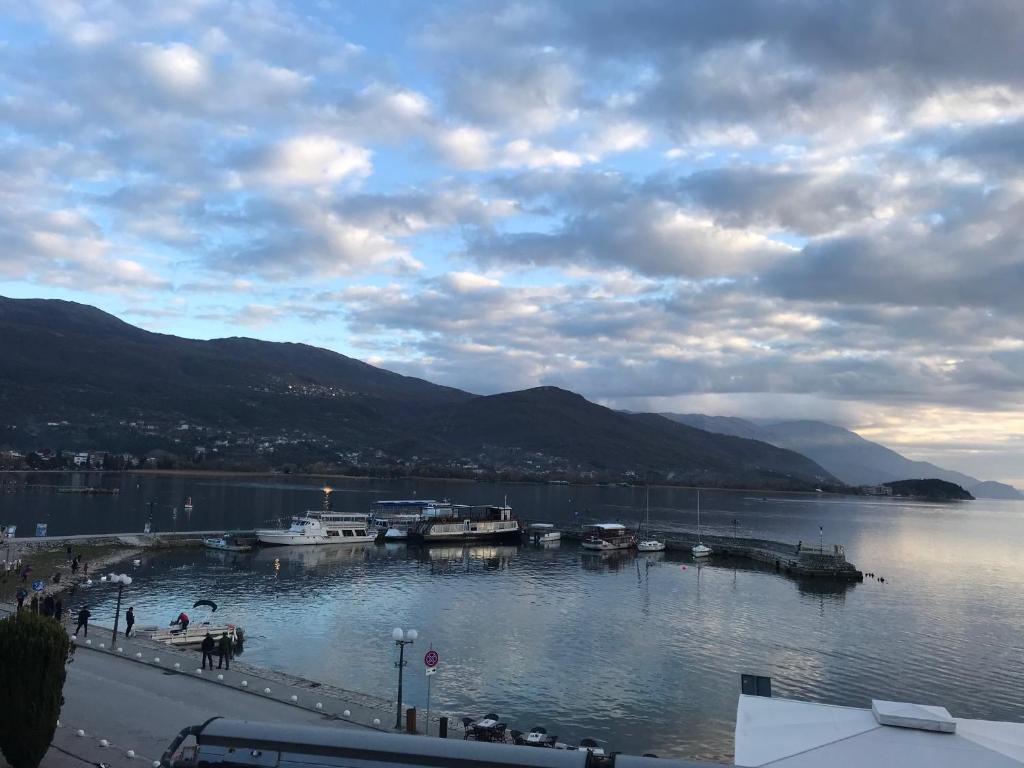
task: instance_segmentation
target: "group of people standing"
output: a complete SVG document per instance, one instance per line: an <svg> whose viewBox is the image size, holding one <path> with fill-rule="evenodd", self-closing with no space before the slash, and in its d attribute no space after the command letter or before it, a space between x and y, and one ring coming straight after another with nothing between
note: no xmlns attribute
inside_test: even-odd
<svg viewBox="0 0 1024 768"><path fill-rule="evenodd" d="M233 650L233 645L231 639L225 631L219 639L215 640L211 633L207 632L201 644L202 658L202 668L206 670L207 660L209 663L209 670L213 670L213 653L216 649L218 656L218 669L224 668L230 670L230 661Z"/></svg>

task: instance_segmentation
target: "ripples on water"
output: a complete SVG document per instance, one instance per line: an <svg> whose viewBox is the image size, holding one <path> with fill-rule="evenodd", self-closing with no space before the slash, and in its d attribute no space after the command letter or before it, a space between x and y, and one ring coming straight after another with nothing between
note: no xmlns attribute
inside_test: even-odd
<svg viewBox="0 0 1024 768"><path fill-rule="evenodd" d="M1022 506L1001 501L946 506L852 499L703 493L703 522L720 534L761 535L789 541L816 539L821 524L828 540L843 542L857 566L885 575L887 580L831 589L716 560L699 567L674 555L591 555L569 544L552 549L506 547L409 549L401 545L267 550L248 556L190 550L146 557L129 596L141 623L164 624L201 596L218 600L223 614L248 630L244 660L390 698L396 687L390 631L396 625L420 630L407 673L407 703L425 706L422 654L432 642L442 658L433 686L432 709L462 716L495 711L515 729L543 725L566 741L595 736L617 750L729 760L740 673L770 674L776 695L865 707L875 697L943 704L957 716L1020 720L1022 678L1020 597L1024 566L1019 548ZM137 530L148 498L195 498L197 511L191 521L159 519L163 528L242 526L315 506L316 494L293 487L176 478L123 489L120 499L19 494L0 498L0 516L12 511L51 522L51 529ZM590 519L639 520L643 489L419 484L419 494L473 502L498 499L506 493L521 514L532 519L571 520L573 510ZM661 528L692 526L693 494L679 489L653 489L652 517ZM413 495L408 485L355 483L336 508L365 509L367 498ZM114 610L110 595L93 591L97 619Z"/></svg>

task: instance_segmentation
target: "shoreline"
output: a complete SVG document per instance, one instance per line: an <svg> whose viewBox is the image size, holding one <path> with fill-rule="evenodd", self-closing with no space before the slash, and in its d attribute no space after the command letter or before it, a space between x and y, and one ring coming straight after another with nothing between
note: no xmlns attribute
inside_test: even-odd
<svg viewBox="0 0 1024 768"><path fill-rule="evenodd" d="M452 483L479 485L546 486L574 488L641 488L648 487L687 490L807 496L826 496L880 498L888 497L869 497L862 494L834 491L792 490L738 486L716 486L652 483L648 486L638 483L623 486L615 483L597 483L537 481L525 480L498 480L449 477L427 477L412 475L393 477L331 473L277 473L264 471L244 470L160 469L104 470L100 469L0 469L0 475L67 474L125 475L151 477L257 478L265 479L300 478L310 479L395 482L412 480L417 482Z"/></svg>

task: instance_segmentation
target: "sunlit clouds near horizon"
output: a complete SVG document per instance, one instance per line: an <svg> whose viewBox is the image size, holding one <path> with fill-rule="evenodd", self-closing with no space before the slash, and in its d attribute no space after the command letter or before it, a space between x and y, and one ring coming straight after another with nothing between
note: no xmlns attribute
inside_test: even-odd
<svg viewBox="0 0 1024 768"><path fill-rule="evenodd" d="M2 2L0 33L0 295L70 299L95 305L150 330L201 338L238 335L319 345L398 371L484 394L545 384L565 387L613 407L756 417L815 418L842 424L913 456L979 476L1024 484L1024 229L1024 5L998 0L610 2L332 3L190 0L182 2Z"/></svg>

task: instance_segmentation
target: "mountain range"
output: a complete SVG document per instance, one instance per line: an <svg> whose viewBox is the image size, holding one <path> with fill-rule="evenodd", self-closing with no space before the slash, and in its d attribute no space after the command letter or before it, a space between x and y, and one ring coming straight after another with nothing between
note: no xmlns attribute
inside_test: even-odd
<svg viewBox="0 0 1024 768"><path fill-rule="evenodd" d="M694 414L628 413L607 408L555 386L483 396L388 371L328 350L307 345L238 338L196 340L144 331L94 307L61 300L0 298L0 444L33 451L41 447L146 452L156 448L168 455L190 456L199 449L225 466L327 465L389 466L405 472L432 471L529 477L588 476L603 479L641 478L708 485L803 489L827 486L876 484L911 478L935 478L957 483L980 497L1021 498L1015 489L907 458L838 426L816 421L766 421Z"/></svg>
<svg viewBox="0 0 1024 768"><path fill-rule="evenodd" d="M978 498L1023 499L1024 495L1012 486L994 481L983 481L960 472L943 468L928 462L911 460L880 444L867 440L854 432L825 422L809 420L749 420L733 417L665 413L665 417L684 424L709 431L762 441L798 452L812 459L845 483L852 485L877 485L905 479L939 479L959 485Z"/></svg>
<svg viewBox="0 0 1024 768"><path fill-rule="evenodd" d="M35 451L38 447L146 451L157 448L167 455L227 457L271 467L288 460L325 465L384 465L404 471L432 468L539 476L557 473L605 478L642 477L677 482L729 486L804 489L838 483L830 473L802 454L764 442L710 432L652 414L623 414L552 386L484 397L400 375L330 351L306 345L237 338L194 340L144 331L90 306L56 300L0 298L0 444Z"/></svg>

